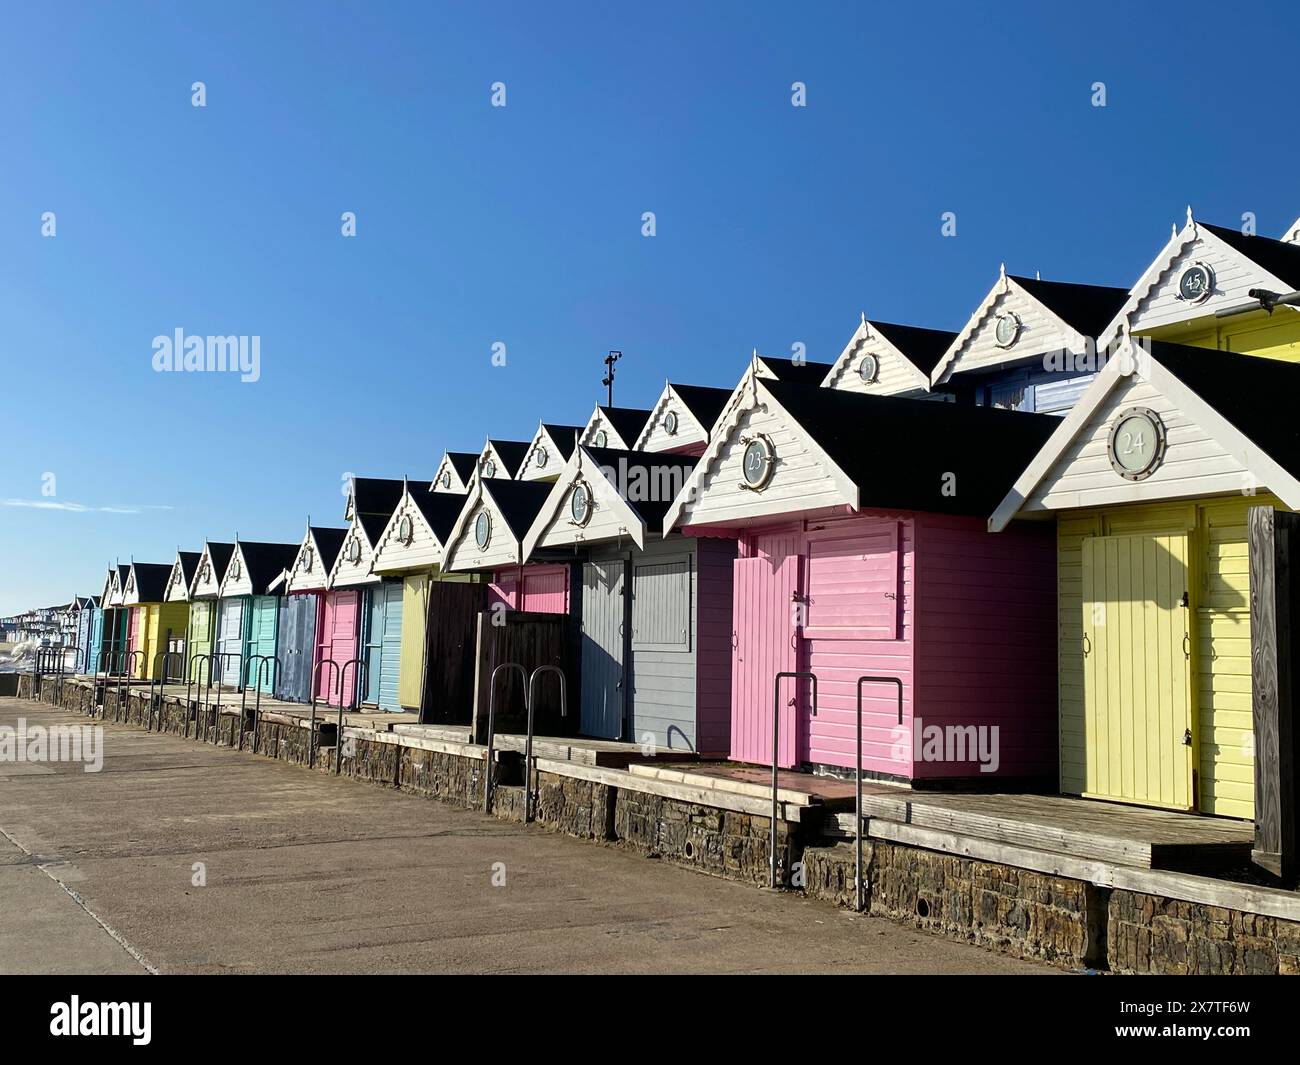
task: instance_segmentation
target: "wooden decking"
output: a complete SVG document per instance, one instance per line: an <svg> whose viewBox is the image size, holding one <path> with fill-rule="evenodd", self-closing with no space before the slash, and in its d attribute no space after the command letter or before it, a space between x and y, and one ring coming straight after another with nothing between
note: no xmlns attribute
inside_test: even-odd
<svg viewBox="0 0 1300 1065"><path fill-rule="evenodd" d="M1061 796L1009 794L932 794L912 792L886 792L876 787L862 797L865 818L946 831L1040 850L1146 868L1202 872L1242 867L1248 863L1255 830L1249 822ZM852 833L852 814L840 827Z"/></svg>

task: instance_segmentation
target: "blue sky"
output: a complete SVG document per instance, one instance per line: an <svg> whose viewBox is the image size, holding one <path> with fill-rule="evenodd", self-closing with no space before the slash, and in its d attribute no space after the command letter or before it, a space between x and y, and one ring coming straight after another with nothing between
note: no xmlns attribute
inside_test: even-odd
<svg viewBox="0 0 1300 1065"><path fill-rule="evenodd" d="M648 406L666 379L731 386L751 350L832 359L865 313L880 319L959 329L1005 263L1013 273L1130 286L1192 203L1200 217L1231 225L1253 210L1261 232L1277 236L1300 212L1296 145L1287 131L1297 33L1285 5L1061 5L692 3L647 5L498 3L487 5L394 4L38 5L8 8L0 51L0 434L0 615L96 591L111 560L166 561L208 539L298 540L305 520L342 525L341 475L430 476L443 447L476 450L486 435L527 439L539 419L582 422L599 397L604 352L622 349L615 401ZM262 378L153 372L152 339L174 331L260 336ZM357 212L357 237L340 235L342 212ZM942 212L957 213L957 237L940 236ZM794 81L807 83L807 107L790 106ZM207 107L191 106L192 82L206 83ZM1107 107L1091 107L1093 82L1106 83ZM491 85L505 82L507 107L491 107ZM657 236L640 235L644 211L656 213ZM57 236L41 236L42 213L55 212ZM507 366L490 364L495 342L506 344Z"/></svg>

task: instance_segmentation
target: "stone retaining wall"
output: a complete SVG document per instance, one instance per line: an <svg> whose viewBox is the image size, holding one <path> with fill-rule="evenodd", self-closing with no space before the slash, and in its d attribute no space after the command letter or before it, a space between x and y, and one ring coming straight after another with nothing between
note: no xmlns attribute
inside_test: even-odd
<svg viewBox="0 0 1300 1065"><path fill-rule="evenodd" d="M1300 974L1300 922L1094 885L1087 882L880 840L863 843L864 887L869 913L1018 957L1042 960L1067 968L1094 967L1121 973ZM769 819L546 771L537 773L534 824L576 837L621 846L709 874L759 885L768 884ZM349 777L478 810L483 806L484 764L482 758L345 733L341 769ZM853 845L808 839L799 823L778 823L779 864L784 884L845 907L854 905ZM259 754L302 766L308 762L308 728L273 714L257 723L256 744ZM128 722L181 735L200 731L182 700L170 697L151 715L148 691L134 689L123 702ZM503 753L491 812L504 820L522 821L524 797L518 759ZM60 688L46 679L36 698L85 715L95 710L95 689L90 684L66 682ZM204 730L207 741L234 748L240 743L237 701ZM315 770L335 772L334 722L323 717ZM118 692L110 685L103 692L103 714L113 719ZM255 731L247 728L242 749L252 751ZM30 698L31 677L20 680L20 696Z"/></svg>

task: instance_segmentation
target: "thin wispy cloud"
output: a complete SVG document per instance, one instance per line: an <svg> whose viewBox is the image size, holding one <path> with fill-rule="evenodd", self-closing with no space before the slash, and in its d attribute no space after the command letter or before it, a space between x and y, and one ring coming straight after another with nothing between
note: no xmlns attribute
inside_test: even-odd
<svg viewBox="0 0 1300 1065"><path fill-rule="evenodd" d="M7 498L0 501L1 506L22 508L65 511L70 512L83 513L137 514L147 511L169 511L175 509L172 505L120 504L96 506L73 502L42 499L29 499Z"/></svg>

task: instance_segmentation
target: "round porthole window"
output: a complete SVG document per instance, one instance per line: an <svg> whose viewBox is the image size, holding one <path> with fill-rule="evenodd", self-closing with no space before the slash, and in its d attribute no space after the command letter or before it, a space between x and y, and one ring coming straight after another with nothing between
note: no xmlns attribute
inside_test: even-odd
<svg viewBox="0 0 1300 1065"><path fill-rule="evenodd" d="M1112 427L1108 442L1108 453L1113 468L1125 479L1137 481L1151 476L1162 462L1166 448L1166 433L1164 425L1158 414L1150 409L1135 407L1123 412Z"/></svg>
<svg viewBox="0 0 1300 1065"><path fill-rule="evenodd" d="M536 452L535 459L537 467L542 468L546 467L549 461L549 455L546 447L539 447Z"/></svg>
<svg viewBox="0 0 1300 1065"><path fill-rule="evenodd" d="M570 501L570 508L573 521L580 526L585 526L591 517L591 503L589 487L583 482L578 482L573 489Z"/></svg>
<svg viewBox="0 0 1300 1065"><path fill-rule="evenodd" d="M663 424L666 433L670 435L676 435L679 425L678 416L675 411L670 410L665 415Z"/></svg>
<svg viewBox="0 0 1300 1065"><path fill-rule="evenodd" d="M490 540L491 532L491 521L490 514L485 510L481 510L476 517L474 527L474 538L477 545L480 549L486 549Z"/></svg>
<svg viewBox="0 0 1300 1065"><path fill-rule="evenodd" d="M131 573L128 578L126 586L126 590L129 592L134 590L135 583L134 580L134 575L135 574Z"/></svg>
<svg viewBox="0 0 1300 1065"><path fill-rule="evenodd" d="M874 383L877 379L879 371L879 361L877 356L871 352L863 355L859 363L858 372L861 381L866 384Z"/></svg>
<svg viewBox="0 0 1300 1065"><path fill-rule="evenodd" d="M361 553L361 546L358 538L354 535L349 542L347 552L347 557L348 561L355 564L360 561Z"/></svg>
<svg viewBox="0 0 1300 1065"><path fill-rule="evenodd" d="M232 560L230 566L229 573L232 578L236 580L240 578L242 570L238 557Z"/></svg>
<svg viewBox="0 0 1300 1065"><path fill-rule="evenodd" d="M1179 279L1178 290L1181 300L1192 303L1200 303L1207 299L1213 290L1214 278L1212 270L1204 263L1197 261L1184 270Z"/></svg>
<svg viewBox="0 0 1300 1065"><path fill-rule="evenodd" d="M444 470L439 479L440 484L444 490L451 488L451 474L449 470Z"/></svg>
<svg viewBox="0 0 1300 1065"><path fill-rule="evenodd" d="M1021 330L1021 322L1018 316L1013 312L1007 311L998 316L995 326L995 342L999 347L1008 348L1015 344Z"/></svg>
<svg viewBox="0 0 1300 1065"><path fill-rule="evenodd" d="M753 490L762 489L770 480L773 472L775 453L770 439L766 435L760 434L749 440L743 454L743 473L745 486Z"/></svg>
<svg viewBox="0 0 1300 1065"><path fill-rule="evenodd" d="M398 541L404 545L410 545L413 539L413 523L410 515L403 515L399 522L398 533Z"/></svg>
<svg viewBox="0 0 1300 1065"><path fill-rule="evenodd" d="M487 459L483 464L482 470L484 478L494 478L496 475L496 463L491 459Z"/></svg>
<svg viewBox="0 0 1300 1065"><path fill-rule="evenodd" d="M592 441L595 446L603 448L607 446L608 438L606 431L599 428L593 436Z"/></svg>
<svg viewBox="0 0 1300 1065"><path fill-rule="evenodd" d="M314 559L314 554L311 548L309 547L303 551L303 570L306 572L311 572L313 567Z"/></svg>

